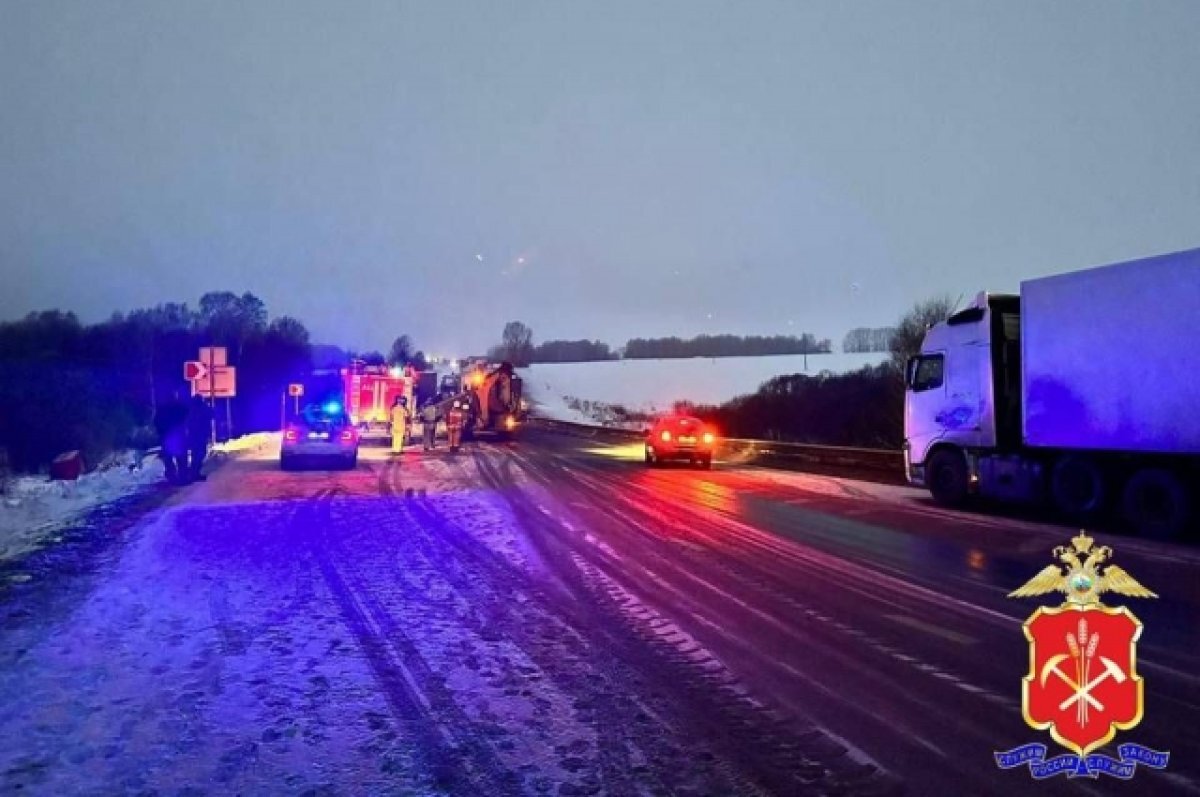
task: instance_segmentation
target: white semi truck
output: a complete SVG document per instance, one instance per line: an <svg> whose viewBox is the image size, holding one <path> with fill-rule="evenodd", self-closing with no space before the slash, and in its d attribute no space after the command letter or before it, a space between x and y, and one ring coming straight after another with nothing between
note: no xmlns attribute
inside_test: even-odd
<svg viewBox="0 0 1200 797"><path fill-rule="evenodd" d="M920 354L907 364L904 456L909 482L927 487L940 504L959 505L974 496L1009 502L1049 502L1074 521L1085 522L1108 510L1119 509L1131 525L1147 533L1171 536L1195 525L1200 486L1200 249L1022 282L1019 296L980 294L969 306L928 330Z"/></svg>

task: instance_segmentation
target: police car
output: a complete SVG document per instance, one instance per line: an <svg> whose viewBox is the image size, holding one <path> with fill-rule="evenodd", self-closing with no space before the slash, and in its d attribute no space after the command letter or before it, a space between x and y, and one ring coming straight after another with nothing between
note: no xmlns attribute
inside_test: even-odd
<svg viewBox="0 0 1200 797"><path fill-rule="evenodd" d="M356 467L359 444L359 433L339 402L332 401L322 404L309 404L284 430L280 458L281 470L294 470L301 466L321 463L332 464L348 470Z"/></svg>

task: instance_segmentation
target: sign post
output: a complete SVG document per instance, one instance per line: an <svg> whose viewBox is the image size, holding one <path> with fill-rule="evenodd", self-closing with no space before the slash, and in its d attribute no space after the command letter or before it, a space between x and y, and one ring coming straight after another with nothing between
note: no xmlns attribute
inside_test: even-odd
<svg viewBox="0 0 1200 797"><path fill-rule="evenodd" d="M288 388L288 394L293 397L294 405L294 414L298 416L299 412L298 406L300 397L304 396L304 385L301 383L291 383Z"/></svg>
<svg viewBox="0 0 1200 797"><path fill-rule="evenodd" d="M184 376L191 384L191 395L204 397L215 410L215 399L220 398L230 399L236 396L236 369L228 365L227 356L227 347L200 347L197 360L184 363ZM216 420L214 411L211 432L211 441L216 442Z"/></svg>

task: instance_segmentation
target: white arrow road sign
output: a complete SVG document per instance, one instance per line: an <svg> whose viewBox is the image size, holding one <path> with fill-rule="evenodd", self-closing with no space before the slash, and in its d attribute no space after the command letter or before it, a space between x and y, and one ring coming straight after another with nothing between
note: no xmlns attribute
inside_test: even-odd
<svg viewBox="0 0 1200 797"><path fill-rule="evenodd" d="M208 367L204 362L196 361L188 361L184 363L184 376L186 380L194 382L200 380L206 379L208 375Z"/></svg>

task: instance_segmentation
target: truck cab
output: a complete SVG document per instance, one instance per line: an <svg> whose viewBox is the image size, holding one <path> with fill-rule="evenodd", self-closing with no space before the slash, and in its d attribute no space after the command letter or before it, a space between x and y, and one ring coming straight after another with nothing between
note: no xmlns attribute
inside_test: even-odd
<svg viewBox="0 0 1200 797"><path fill-rule="evenodd" d="M1071 523L1090 524L1118 511L1129 526L1156 536L1179 535L1194 522L1193 499L1200 491L1200 379L1188 358L1194 359L1194 319L1200 316L1200 248L1022 281L1019 297L981 294L969 306L928 330L920 353L909 362L906 373L904 458L909 482L927 487L937 502L955 506L976 495L997 501L1052 504Z"/></svg>
<svg viewBox="0 0 1200 797"><path fill-rule="evenodd" d="M907 364L904 420L905 432L904 455L907 478L911 483L929 488L937 499L953 505L980 491L979 463L973 452L1014 450L1020 446L1020 348L1019 297L1008 295L980 294L966 307L928 330L920 353Z"/></svg>

